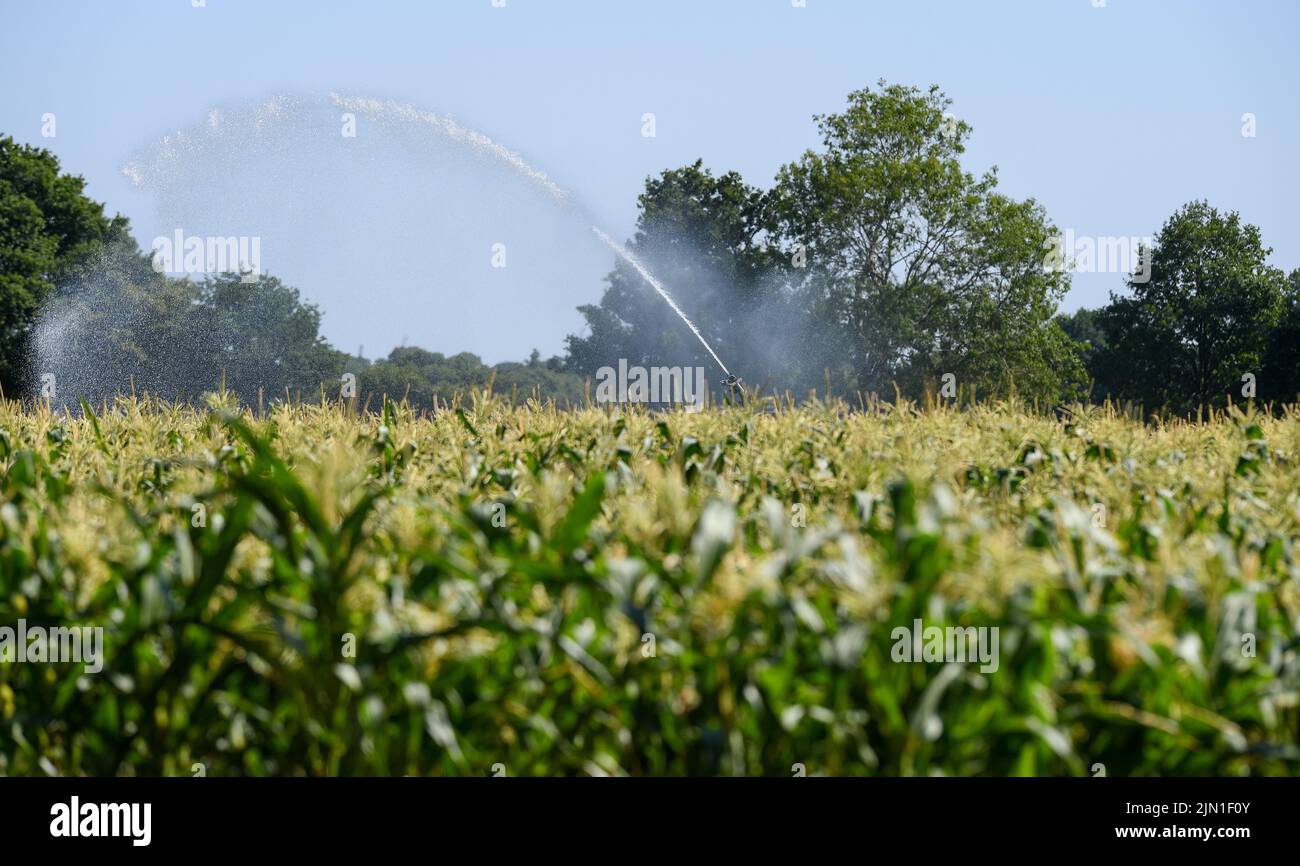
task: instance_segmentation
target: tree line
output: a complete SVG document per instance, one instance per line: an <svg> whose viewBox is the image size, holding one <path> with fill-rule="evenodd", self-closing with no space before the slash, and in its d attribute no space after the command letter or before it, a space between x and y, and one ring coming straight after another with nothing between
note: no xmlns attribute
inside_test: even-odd
<svg viewBox="0 0 1300 866"><path fill-rule="evenodd" d="M972 129L954 116L943 92L883 83L851 93L844 112L815 117L823 142L780 169L770 190L749 185L737 172L715 174L700 161L647 178L631 248L666 284L720 355L753 388L826 396L950 394L953 385L969 399L1008 397L1051 403L1109 399L1137 403L1150 412L1191 413L1232 400L1294 401L1300 390L1300 269L1288 275L1271 265L1259 229L1198 199L1177 210L1141 254L1142 264L1100 309L1058 312L1070 284L1069 269L1050 262L1057 231L1040 204L1000 193L995 169L976 177L960 165ZM360 395L404 397L424 409L492 380L495 390L582 402L591 376L621 359L646 366L716 366L678 318L629 266L617 261L598 303L582 306L584 334L568 336L564 355L490 367L476 356L402 347L373 362L334 349L319 335L320 310L272 275L250 282L228 272L193 281L160 275L132 238L126 221L85 196L83 179L64 174L52 153L0 137L0 386L9 397L38 395L48 372L66 395L105 400L131 386L172 399L190 399L223 386L245 400L333 396L344 374L353 373Z"/></svg>

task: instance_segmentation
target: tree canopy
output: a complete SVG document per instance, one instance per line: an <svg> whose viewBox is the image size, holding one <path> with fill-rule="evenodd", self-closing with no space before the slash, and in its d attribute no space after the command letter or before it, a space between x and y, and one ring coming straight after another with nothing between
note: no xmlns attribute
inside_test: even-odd
<svg viewBox="0 0 1300 866"><path fill-rule="evenodd" d="M105 216L104 206L84 196L84 178L61 173L58 159L47 150L17 143L8 135L0 137L0 387L12 395L22 389L31 331L39 308L53 293L56 283L84 266L103 244L127 237L126 218Z"/></svg>
<svg viewBox="0 0 1300 866"><path fill-rule="evenodd" d="M1282 271L1265 262L1271 251L1263 245L1258 228L1243 222L1237 212L1223 213L1202 200L1184 205L1165 224L1154 241L1149 280L1129 282L1129 294L1114 296L1101 315L1107 346L1100 359L1100 376L1117 394L1140 401L1150 409L1167 408L1184 414L1203 406L1222 405L1231 395L1241 396L1242 377L1261 375L1276 325L1281 322L1292 287ZM1271 382L1270 388L1283 387L1281 382Z"/></svg>
<svg viewBox="0 0 1300 866"><path fill-rule="evenodd" d="M770 192L748 186L735 171L716 176L700 162L647 179L636 236L628 246L660 275L731 366L773 386L806 389L829 375L842 391L890 393L895 384L917 395L947 372L978 393L1056 397L1080 392L1086 376L1073 344L1054 319L1069 276L1042 265L1054 229L1036 202L1013 200L997 192L994 171L976 179L959 164L970 127L953 119L942 92L882 84L879 89L854 91L845 112L818 117L824 146L781 168ZM707 356L667 308L629 268L617 269L599 305L582 307L591 336L570 339L570 358L576 369L586 373L618 356L644 364L709 363Z"/></svg>

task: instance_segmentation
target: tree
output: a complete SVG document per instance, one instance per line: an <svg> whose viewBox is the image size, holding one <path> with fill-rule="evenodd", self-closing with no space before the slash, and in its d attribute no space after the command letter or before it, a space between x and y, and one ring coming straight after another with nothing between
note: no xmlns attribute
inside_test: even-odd
<svg viewBox="0 0 1300 866"><path fill-rule="evenodd" d="M577 403L583 399L583 380L576 375L560 371L558 358L536 363L504 363L490 368L476 355L466 352L449 357L417 347L400 347L392 351L387 359L379 360L361 372L358 377L361 390L375 406L383 396L398 401L405 399L416 408L433 409L435 395L440 404L447 404L458 393L463 397L473 390L484 388L491 380L495 393L515 396L523 401L537 394L542 398Z"/></svg>
<svg viewBox="0 0 1300 866"><path fill-rule="evenodd" d="M1106 335L1102 323L1101 310L1082 308L1070 314L1059 314L1056 319L1063 332L1075 343L1083 365L1091 380L1090 400L1095 403L1102 403L1110 394L1108 389L1098 381L1098 364L1107 347Z"/></svg>
<svg viewBox="0 0 1300 866"><path fill-rule="evenodd" d="M323 384L332 395L344 369L345 355L329 346L319 332L321 313L316 305L302 302L298 290L269 275L262 275L254 282L244 282L241 274L231 272L208 276L201 285L199 297L201 327L195 336L209 369L196 380L214 383L223 375L226 386L247 401L255 400L259 389L270 398L282 398L287 390L292 397L317 398Z"/></svg>
<svg viewBox="0 0 1300 866"><path fill-rule="evenodd" d="M106 242L128 238L126 218L105 216L103 206L84 196L83 178L60 173L59 159L47 150L16 144L12 137L0 137L0 386L10 395L23 389L23 374L30 348L31 330L41 304L48 299L59 282L74 277Z"/></svg>
<svg viewBox="0 0 1300 866"><path fill-rule="evenodd" d="M261 390L265 400L283 399L287 388L291 396L316 400L323 384L333 394L348 358L328 345L319 334L320 314L316 306L302 301L297 290L266 274L247 284L235 273L213 274L200 281L169 278L155 271L148 257L129 239L102 246L45 304L33 333L32 374L54 376L60 405L74 404L82 397L97 403L131 391L150 393L171 400L193 400L224 385L248 404L256 403Z"/></svg>
<svg viewBox="0 0 1300 866"><path fill-rule="evenodd" d="M1260 395L1262 399L1288 403L1300 401L1300 268L1291 272L1279 322L1270 335L1260 380Z"/></svg>
<svg viewBox="0 0 1300 866"><path fill-rule="evenodd" d="M824 147L780 169L774 196L774 227L788 254L805 255L836 327L846 332L858 388L887 393L895 382L914 392L946 373L986 394L1010 392L1050 399L1077 394L1084 375L1074 346L1052 318L1068 286L1068 275L1043 265L1054 232L1041 207L1031 200L1019 202L997 193L995 170L978 179L963 170L959 161L971 128L948 113L950 102L935 86L926 91L881 82L879 89L851 92L846 112L817 117Z"/></svg>
<svg viewBox="0 0 1300 866"><path fill-rule="evenodd" d="M1260 376L1269 347L1271 331L1281 320L1290 286L1283 272L1265 263L1271 251L1263 246L1258 228L1242 222L1237 212L1222 213L1202 200L1184 205L1165 223L1149 253L1151 265L1148 281L1128 283L1130 295L1114 296L1101 317L1108 345L1100 369L1108 385L1120 396L1142 402L1150 410L1165 408L1184 415L1204 406L1222 405L1230 395L1239 399L1245 374Z"/></svg>
<svg viewBox="0 0 1300 866"><path fill-rule="evenodd" d="M29 390L40 380L52 375L56 388L51 398L60 405L74 405L82 397L97 403L139 389L176 398L204 361L192 336L200 331L194 316L199 299L196 285L184 280L169 280L155 271L130 237L102 246L77 266L76 273L66 276L42 306L31 330L31 349L26 378Z"/></svg>

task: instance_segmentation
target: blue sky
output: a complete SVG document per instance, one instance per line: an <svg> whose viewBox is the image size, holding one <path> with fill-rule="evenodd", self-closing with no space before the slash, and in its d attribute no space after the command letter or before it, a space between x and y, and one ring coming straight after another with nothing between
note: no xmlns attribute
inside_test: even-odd
<svg viewBox="0 0 1300 866"><path fill-rule="evenodd" d="M264 267L321 304L327 338L372 357L403 341L447 352L473 350L491 361L521 358L534 346L549 356L582 324L574 306L598 300L611 257L584 228L594 220L619 239L630 236L645 176L701 158L716 171L737 170L754 185L769 186L779 166L819 143L811 115L840 110L848 92L879 80L942 87L974 130L966 166L977 173L997 164L1003 192L1040 201L1058 226L1092 237L1152 235L1181 203L1202 197L1259 225L1279 267L1300 267L1300 51L1300 3L1180 0L1008 0L883 3L837 0L652 0L474 0L340 2L336 0L209 0L203 9L186 0L3 0L0 36L0 132L55 151L66 169L87 177L89 194L128 216L142 245L174 230L262 236ZM317 98L332 91L411 103L487 134L572 191L583 212L563 214L518 176L441 142L374 140L381 131L361 120L356 151L297 145L289 135L245 142L155 188L135 189L120 169L170 132L202 125L214 105L236 114L280 93ZM1098 305L1123 282L1116 274L1077 275L1065 309ZM490 268L491 244L506 243L508 267ZM1242 137L1242 114L1256 115L1256 137ZM45 113L57 117L56 137L40 135ZM642 137L642 115L656 116L656 137Z"/></svg>

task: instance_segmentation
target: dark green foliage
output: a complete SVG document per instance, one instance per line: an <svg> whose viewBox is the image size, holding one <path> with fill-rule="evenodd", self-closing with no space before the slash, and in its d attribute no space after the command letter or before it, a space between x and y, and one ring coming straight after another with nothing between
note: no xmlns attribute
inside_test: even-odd
<svg viewBox="0 0 1300 866"><path fill-rule="evenodd" d="M1193 413L1200 407L1222 406L1230 399L1242 402L1243 376L1261 377L1273 332L1286 311L1290 286L1283 272L1265 262L1270 250L1263 246L1258 228L1242 222L1237 212L1223 213L1204 202L1191 202L1174 214L1158 234L1151 256L1150 280L1143 282L1130 281L1128 296L1115 296L1100 316L1107 346L1097 360L1099 379L1117 395L1143 403L1149 411L1167 409L1180 414ZM1279 381L1264 384L1275 393L1285 388ZM1285 349L1279 348L1275 363L1285 365Z"/></svg>
<svg viewBox="0 0 1300 866"><path fill-rule="evenodd" d="M1280 402L1293 402L1300 398L1300 268L1291 272L1279 323L1270 335L1260 377L1260 395L1262 399Z"/></svg>
<svg viewBox="0 0 1300 866"><path fill-rule="evenodd" d="M1106 334L1102 326L1102 315L1100 310L1083 308L1069 314L1059 314L1056 320L1064 334L1076 344L1080 359L1091 380L1089 399L1093 404L1100 404L1112 396L1108 388L1096 379L1100 359L1107 348Z"/></svg>
<svg viewBox="0 0 1300 866"><path fill-rule="evenodd" d="M55 402L73 406L82 397L98 405L122 393L145 392L171 400L197 401L204 393L225 390L249 404L288 397L319 399L322 387L336 395L346 359L319 336L320 313L314 305L302 301L297 290L268 275L247 283L236 273L213 275L199 282L169 278L155 272L148 258L130 240L103 246L94 256L94 265L83 278L66 281L46 307L43 327L53 335L48 342L37 338L30 374L54 374L60 394Z"/></svg>
<svg viewBox="0 0 1300 866"><path fill-rule="evenodd" d="M9 395L20 393L29 347L30 331L41 304L51 295L58 281L77 274L103 243L127 237L127 221L121 217L107 218L102 205L90 200L82 193L85 183L81 177L61 174L58 159L47 150L15 143L12 137L0 136L0 387Z"/></svg>
<svg viewBox="0 0 1300 866"><path fill-rule="evenodd" d="M775 226L788 252L803 250L822 294L832 333L845 333L858 389L889 395L895 383L907 394L919 395L928 384L951 372L961 387L986 396L1012 393L1051 400L1076 396L1084 373L1073 347L1052 319L1069 283L1063 273L1043 267L1045 249L1053 231L1042 208L1032 200L1015 201L997 192L994 171L976 179L959 164L970 128L947 113L951 102L934 86L927 91L882 83L877 90L855 90L844 113L818 117L824 147L781 169L774 195Z"/></svg>
<svg viewBox="0 0 1300 866"><path fill-rule="evenodd" d="M387 358L359 368L358 385L363 401L369 399L377 405L385 396L409 402L413 407L427 410L435 408L435 398L440 406L448 404L458 395L464 395L491 383L495 392L523 401L534 397L578 404L584 400L586 382L578 375L562 371L560 359L554 358L542 363L535 349L529 363L504 363L489 367L476 355L466 352L448 357L440 353L414 347L401 347L393 350Z"/></svg>

